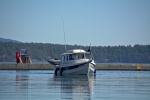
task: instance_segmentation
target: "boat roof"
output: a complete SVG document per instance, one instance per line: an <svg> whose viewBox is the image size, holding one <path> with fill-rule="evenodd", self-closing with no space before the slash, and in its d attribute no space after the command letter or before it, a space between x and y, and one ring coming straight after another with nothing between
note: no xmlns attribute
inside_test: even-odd
<svg viewBox="0 0 150 100"><path fill-rule="evenodd" d="M81 49L76 49L72 50L68 50L67 53L85 53L85 51Z"/></svg>
<svg viewBox="0 0 150 100"><path fill-rule="evenodd" d="M80 53L86 53L84 50L80 49L76 49L72 50L69 50L65 53L61 54L63 55L67 54Z"/></svg>

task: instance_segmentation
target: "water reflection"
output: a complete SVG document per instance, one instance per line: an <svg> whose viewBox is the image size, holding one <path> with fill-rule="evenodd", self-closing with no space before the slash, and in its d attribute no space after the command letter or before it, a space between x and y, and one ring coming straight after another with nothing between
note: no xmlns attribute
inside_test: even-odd
<svg viewBox="0 0 150 100"><path fill-rule="evenodd" d="M98 71L96 77L92 76L85 76L81 75L77 76L54 76L53 72L47 71L0 71L0 100L58 100L63 99L80 100L80 99L84 100L88 100L92 99L97 100L101 99L104 100L125 100L129 99L136 100L149 100L150 96L150 72L148 72L142 71L138 72L130 71L132 72L124 71L123 72L117 71Z"/></svg>
<svg viewBox="0 0 150 100"><path fill-rule="evenodd" d="M61 90L61 99L73 99L77 100L78 98L78 100L83 99L87 99L85 100L89 99L89 100L91 99L91 95L93 92L94 81L95 77L94 76L80 75L73 75L69 76L54 76L54 78L53 78L55 82L60 82L61 88L60 86Z"/></svg>
<svg viewBox="0 0 150 100"><path fill-rule="evenodd" d="M28 94L29 80L29 76L26 74L22 74L22 71L18 71L16 71L16 96L15 97L19 99L29 100L28 99ZM23 71L23 72L27 72L25 71Z"/></svg>

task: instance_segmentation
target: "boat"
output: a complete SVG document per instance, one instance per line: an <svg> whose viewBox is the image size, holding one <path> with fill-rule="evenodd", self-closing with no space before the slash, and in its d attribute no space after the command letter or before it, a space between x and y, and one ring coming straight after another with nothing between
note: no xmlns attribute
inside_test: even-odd
<svg viewBox="0 0 150 100"><path fill-rule="evenodd" d="M60 65L60 61L62 60L58 60L57 58L53 59L50 59L46 61L53 65Z"/></svg>
<svg viewBox="0 0 150 100"><path fill-rule="evenodd" d="M96 73L96 69L95 68L96 64L95 64L93 56L89 48L88 51L84 51L83 49L72 49L74 50L69 50L65 53L61 54L61 60L52 60L48 62L54 65L53 67L55 75L73 74L83 74L81 75L90 74L94 74Z"/></svg>

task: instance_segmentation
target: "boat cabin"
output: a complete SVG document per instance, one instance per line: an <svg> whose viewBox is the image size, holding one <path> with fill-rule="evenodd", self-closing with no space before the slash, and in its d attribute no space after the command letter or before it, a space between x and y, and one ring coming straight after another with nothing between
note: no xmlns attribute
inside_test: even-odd
<svg viewBox="0 0 150 100"><path fill-rule="evenodd" d="M76 60L85 59L91 59L91 54L89 52L85 52L85 51L81 49L78 49L74 50L70 50L66 52L68 53L64 53L63 52L61 61L65 62L66 61Z"/></svg>

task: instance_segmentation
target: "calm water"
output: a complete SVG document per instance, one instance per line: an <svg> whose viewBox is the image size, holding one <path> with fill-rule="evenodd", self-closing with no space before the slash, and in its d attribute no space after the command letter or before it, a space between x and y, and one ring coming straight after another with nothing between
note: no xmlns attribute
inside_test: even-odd
<svg viewBox="0 0 150 100"><path fill-rule="evenodd" d="M73 99L74 100L150 100L150 72L146 71L97 71L96 77L92 76L81 75L77 76L54 76L53 71L0 71L0 100L54 100L52 99L58 100L62 99L67 100Z"/></svg>

